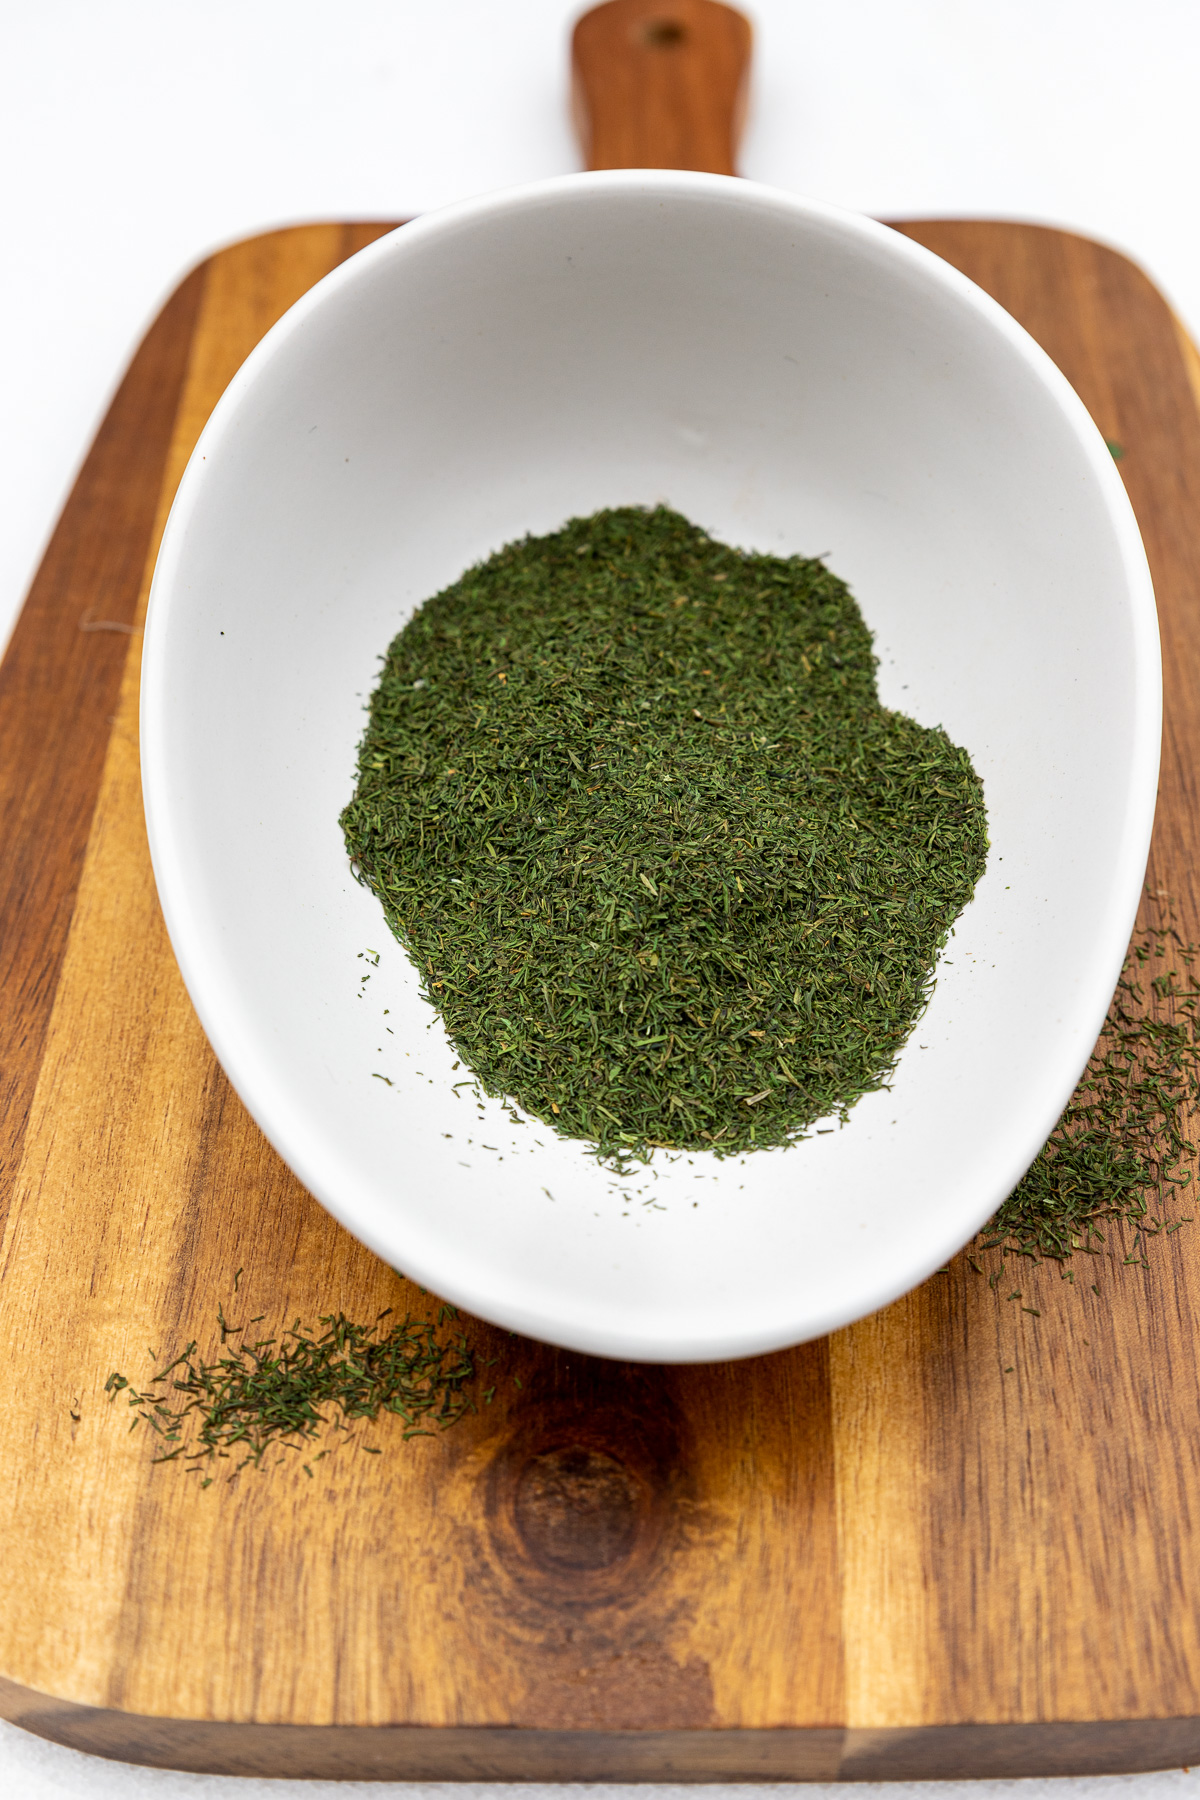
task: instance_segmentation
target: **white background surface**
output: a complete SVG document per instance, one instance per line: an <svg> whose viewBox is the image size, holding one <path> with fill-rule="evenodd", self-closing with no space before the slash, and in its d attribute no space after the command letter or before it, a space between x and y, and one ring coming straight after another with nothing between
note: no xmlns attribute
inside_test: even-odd
<svg viewBox="0 0 1200 1800"><path fill-rule="evenodd" d="M590 1784L573 1788L543 1784L398 1784L379 1782L297 1781L195 1775L102 1762L28 1736L0 1722L0 1789L8 1800L861 1800L1015 1800L1198 1800L1200 1772L1166 1771L1157 1774L1048 1780L853 1784L755 1784L719 1786Z"/></svg>
<svg viewBox="0 0 1200 1800"><path fill-rule="evenodd" d="M0 0L0 171L4 224L0 268L0 640L5 637L92 432L140 334L185 269L214 246L274 225L322 217L400 217L485 189L578 167L565 107L567 26L580 8L564 0L204 0ZM755 73L743 173L882 216L1006 216L1062 225L1105 239L1143 263L1194 331L1200 333L1200 102L1200 4L1190 0L757 0ZM134 1800L312 1800L395 1791L386 1785L195 1777L102 1763L0 1725L0 1791L18 1800L125 1795ZM1167 1774L1054 1782L895 1784L888 1795L980 1800L1012 1793L1034 1800L1170 1800L1200 1793L1200 1775ZM597 1796L682 1796L694 1789L608 1789ZM420 1790L482 1800L493 1787ZM563 1791L529 1786L512 1792L539 1800Z"/></svg>

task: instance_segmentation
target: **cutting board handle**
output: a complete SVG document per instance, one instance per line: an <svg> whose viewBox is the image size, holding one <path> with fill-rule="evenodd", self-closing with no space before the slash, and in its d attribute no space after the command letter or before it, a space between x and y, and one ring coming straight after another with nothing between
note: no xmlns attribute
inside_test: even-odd
<svg viewBox="0 0 1200 1800"><path fill-rule="evenodd" d="M752 36L750 24L741 13L714 0L610 0L579 18L572 38L572 90L574 115L587 167L593 170L615 168L677 168L733 175L735 153L744 115Z"/></svg>

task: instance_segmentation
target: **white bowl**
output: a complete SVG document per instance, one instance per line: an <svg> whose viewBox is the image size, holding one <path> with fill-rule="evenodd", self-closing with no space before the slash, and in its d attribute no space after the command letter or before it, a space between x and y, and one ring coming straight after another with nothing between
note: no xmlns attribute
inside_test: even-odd
<svg viewBox="0 0 1200 1800"><path fill-rule="evenodd" d="M1079 1076L1110 1000L1136 907L1152 821L1160 731L1159 652L1152 590L1136 525L1107 449L1067 382L1011 318L950 266L871 221L742 181L664 171L566 177L450 207L377 242L321 282L268 334L220 402L181 483L154 578L142 684L143 777L153 860L169 930L190 993L219 1058L258 1123L307 1187L364 1242L436 1293L516 1331L605 1356L676 1362L744 1356L815 1337L885 1304L934 1270L984 1223L1038 1151ZM513 1126L499 1101L477 1103L374 898L352 880L339 828L379 656L415 606L503 543L608 505L664 501L736 546L823 555L852 586L877 642L881 699L965 744L984 782L991 841L988 868L940 966L935 997L902 1054L892 1089L862 1099L844 1130L739 1160L657 1154L650 1169L623 1182L535 1121Z"/></svg>

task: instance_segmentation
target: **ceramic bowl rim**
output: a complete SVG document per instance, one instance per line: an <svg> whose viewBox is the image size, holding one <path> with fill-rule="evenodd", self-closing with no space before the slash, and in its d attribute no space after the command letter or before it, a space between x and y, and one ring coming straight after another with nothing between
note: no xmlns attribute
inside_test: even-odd
<svg viewBox="0 0 1200 1800"><path fill-rule="evenodd" d="M816 225L921 271L1014 348L1055 405L1096 481L1119 559L1136 666L1132 694L1132 746L1126 810L1103 918L1080 988L1091 997L1062 1035L1061 1078L1045 1101L1045 1130L1008 1177L1014 1186L1068 1100L1109 1006L1140 898L1153 822L1161 739L1161 662L1156 609L1145 553L1128 497L1103 438L1067 379L1030 335L992 298L951 265L886 225L830 204L738 178L664 170L620 170L554 177L457 201L388 232L327 274L283 315L246 359L215 406L181 478L157 557L144 639L140 709L142 784L151 857L167 929L189 996L221 1065L259 1126L306 1188L357 1237L386 1258L396 1253L354 1219L354 1200L289 1147L288 1123L277 1116L266 1059L224 1018L204 936L189 904L172 818L162 747L168 717L164 668L167 636L189 524L223 443L266 370L311 317L384 264L406 259L431 238L471 229L473 225L584 194L685 196L790 215L800 229ZM960 1233L931 1259L927 1254L838 1313L765 1334L749 1315L716 1324L704 1342L673 1343L636 1337L622 1320L608 1330L584 1329L573 1336L494 1294L470 1291L446 1269L404 1265L411 1277L474 1313L517 1331L592 1354L633 1360L681 1362L723 1360L769 1352L816 1337L878 1309L908 1291L959 1248L969 1233Z"/></svg>

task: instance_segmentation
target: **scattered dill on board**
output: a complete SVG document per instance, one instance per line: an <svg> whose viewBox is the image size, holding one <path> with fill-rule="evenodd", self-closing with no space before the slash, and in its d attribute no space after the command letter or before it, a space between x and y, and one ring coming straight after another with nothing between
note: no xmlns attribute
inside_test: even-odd
<svg viewBox="0 0 1200 1800"><path fill-rule="evenodd" d="M299 1319L277 1337L250 1337L258 1318L241 1327L228 1324L219 1306L220 1352L211 1363L198 1355L194 1341L139 1389L115 1370L104 1384L111 1401L123 1393L135 1414L130 1430L143 1421L161 1440L155 1463L181 1460L193 1468L233 1459L232 1477L248 1466L260 1467L270 1450L301 1452L326 1429L344 1430L388 1412L402 1419L405 1438L447 1429L474 1407L468 1388L475 1374L473 1357L461 1330L441 1340L433 1323L404 1316L381 1329L393 1310L385 1309L370 1326L357 1325L340 1313L322 1316L318 1333L305 1332ZM438 1323L457 1312L444 1305Z"/></svg>
<svg viewBox="0 0 1200 1800"><path fill-rule="evenodd" d="M1172 1216L1171 1210L1193 1181L1185 1162L1196 1154L1188 1135L1190 1116L1200 1103L1200 1047L1197 1014L1200 986L1192 972L1196 947L1183 943L1170 916L1135 933L1100 1037L1079 1084L1043 1150L980 1237L978 1248L1063 1264L1079 1253L1102 1254L1106 1225L1121 1223L1134 1229L1133 1245L1120 1261L1147 1267L1141 1243L1162 1233L1169 1236L1192 1219Z"/></svg>

